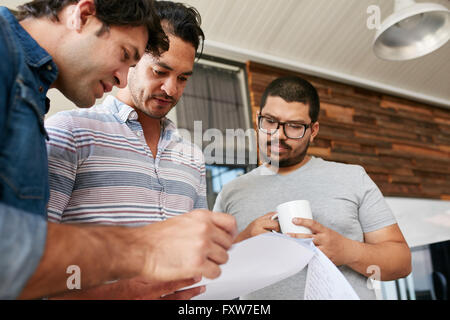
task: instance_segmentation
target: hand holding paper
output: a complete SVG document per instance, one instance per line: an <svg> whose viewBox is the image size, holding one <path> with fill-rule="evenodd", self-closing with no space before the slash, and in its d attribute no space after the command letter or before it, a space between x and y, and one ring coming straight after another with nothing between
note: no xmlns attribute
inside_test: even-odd
<svg viewBox="0 0 450 320"><path fill-rule="evenodd" d="M210 299L217 300L224 299L222 300L232 299L260 289L289 277L302 270L308 263L314 255L313 249L303 245L296 240L281 234L266 233L245 240L234 245L229 251L229 261L221 267L222 273L218 278L213 280L205 279L193 286L206 285L206 292L193 298L201 300Z"/></svg>
<svg viewBox="0 0 450 320"><path fill-rule="evenodd" d="M338 299L359 299L356 293L343 275L329 259L318 249L314 245L310 239L295 239L279 233L266 233L245 240L234 245L229 251L229 261L222 266L222 274L214 280L204 279L200 282L184 289L205 285L207 291L193 298L193 300L230 300L263 288L289 277L301 271L308 264L308 270L305 291L305 299L317 300Z"/></svg>

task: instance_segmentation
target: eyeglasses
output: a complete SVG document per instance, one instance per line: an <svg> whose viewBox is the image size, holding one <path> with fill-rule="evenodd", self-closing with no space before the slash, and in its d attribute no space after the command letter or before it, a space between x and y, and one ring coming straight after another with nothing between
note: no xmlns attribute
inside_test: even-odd
<svg viewBox="0 0 450 320"><path fill-rule="evenodd" d="M286 137L292 139L299 139L303 138L307 129L311 127L312 122L309 124L303 124L291 122L281 122L275 119L271 118L262 115L258 115L258 128L263 132L267 134L272 135L276 133L279 129L280 125L283 126L283 130Z"/></svg>

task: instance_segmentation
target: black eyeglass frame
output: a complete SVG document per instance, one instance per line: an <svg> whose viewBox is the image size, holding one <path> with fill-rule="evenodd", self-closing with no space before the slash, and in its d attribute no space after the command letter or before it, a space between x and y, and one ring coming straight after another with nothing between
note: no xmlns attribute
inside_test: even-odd
<svg viewBox="0 0 450 320"><path fill-rule="evenodd" d="M300 125L304 127L303 135L299 137L290 137L286 132L285 125L291 125L295 123L289 122L282 122L272 118L269 118L263 115L258 115L258 129L262 131L267 134L272 135L276 133L279 129L281 125L283 127L283 131L286 137L290 139L302 139L306 133L307 129L311 127L314 122L312 122L309 124L303 124L297 123L294 125ZM266 119L271 120L275 122L276 120L277 124L277 127L273 133L271 133L267 132L267 129L263 129L261 126L261 121L263 118Z"/></svg>

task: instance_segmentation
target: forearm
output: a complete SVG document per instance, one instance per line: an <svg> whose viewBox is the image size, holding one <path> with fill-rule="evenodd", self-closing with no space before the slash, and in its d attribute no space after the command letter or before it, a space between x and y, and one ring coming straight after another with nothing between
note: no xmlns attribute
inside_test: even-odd
<svg viewBox="0 0 450 320"><path fill-rule="evenodd" d="M114 227L87 227L49 223L45 251L40 263L37 269L26 285L19 298L24 299L31 299L61 293L67 291L67 279L71 276L67 272L67 268L72 265L77 265L80 269L81 288L87 288L101 284L109 280L132 277L137 274L137 270L128 270L133 264L127 263L127 268L121 261L128 261L137 257L124 257L124 254L129 252L124 240L126 238L125 229Z"/></svg>
<svg viewBox="0 0 450 320"><path fill-rule="evenodd" d="M377 244L362 243L360 242L347 239L349 242L346 249L348 256L348 263L345 265L367 277L372 275L374 271L370 266L374 266L379 268L380 272L379 276L381 281L388 281L400 278L405 277L411 272L411 253L406 243L400 242L389 241Z"/></svg>
<svg viewBox="0 0 450 320"><path fill-rule="evenodd" d="M181 300L189 299L201 293L201 287L185 290L177 291L183 288L192 285L201 280L201 277L194 279L188 279L177 281L155 281L149 282L141 278L126 279L92 288L84 290L75 290L66 294L58 296L50 297L50 299L79 300L79 299L86 300L131 300L149 300L170 299Z"/></svg>
<svg viewBox="0 0 450 320"><path fill-rule="evenodd" d="M67 280L70 275L66 274L67 267L77 265L81 271L81 288L85 289L105 283L106 281L139 277L149 284L156 283L162 287L161 291L167 293L166 282L174 282L176 287L181 280L203 277L213 279L220 275L219 265L225 263L228 258L227 251L231 246L236 233L235 219L228 215L218 213L214 215L204 210L196 210L161 222L138 228L110 227L97 227L75 226L49 223L46 247L41 263L23 291L20 298L34 298L59 294L67 290Z"/></svg>

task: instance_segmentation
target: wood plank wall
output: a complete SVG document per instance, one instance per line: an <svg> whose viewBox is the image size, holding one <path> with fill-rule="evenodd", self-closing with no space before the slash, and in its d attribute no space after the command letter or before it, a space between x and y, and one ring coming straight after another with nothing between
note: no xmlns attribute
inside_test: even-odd
<svg viewBox="0 0 450 320"><path fill-rule="evenodd" d="M272 67L248 61L247 67L253 124L256 128L255 118L263 91L270 82L278 77L286 75L298 75L310 81L318 91L321 103L321 109L319 118L320 130L315 142L309 149L309 153L324 159L363 166L385 196L393 196L450 200L450 110L391 96L357 87Z"/></svg>

